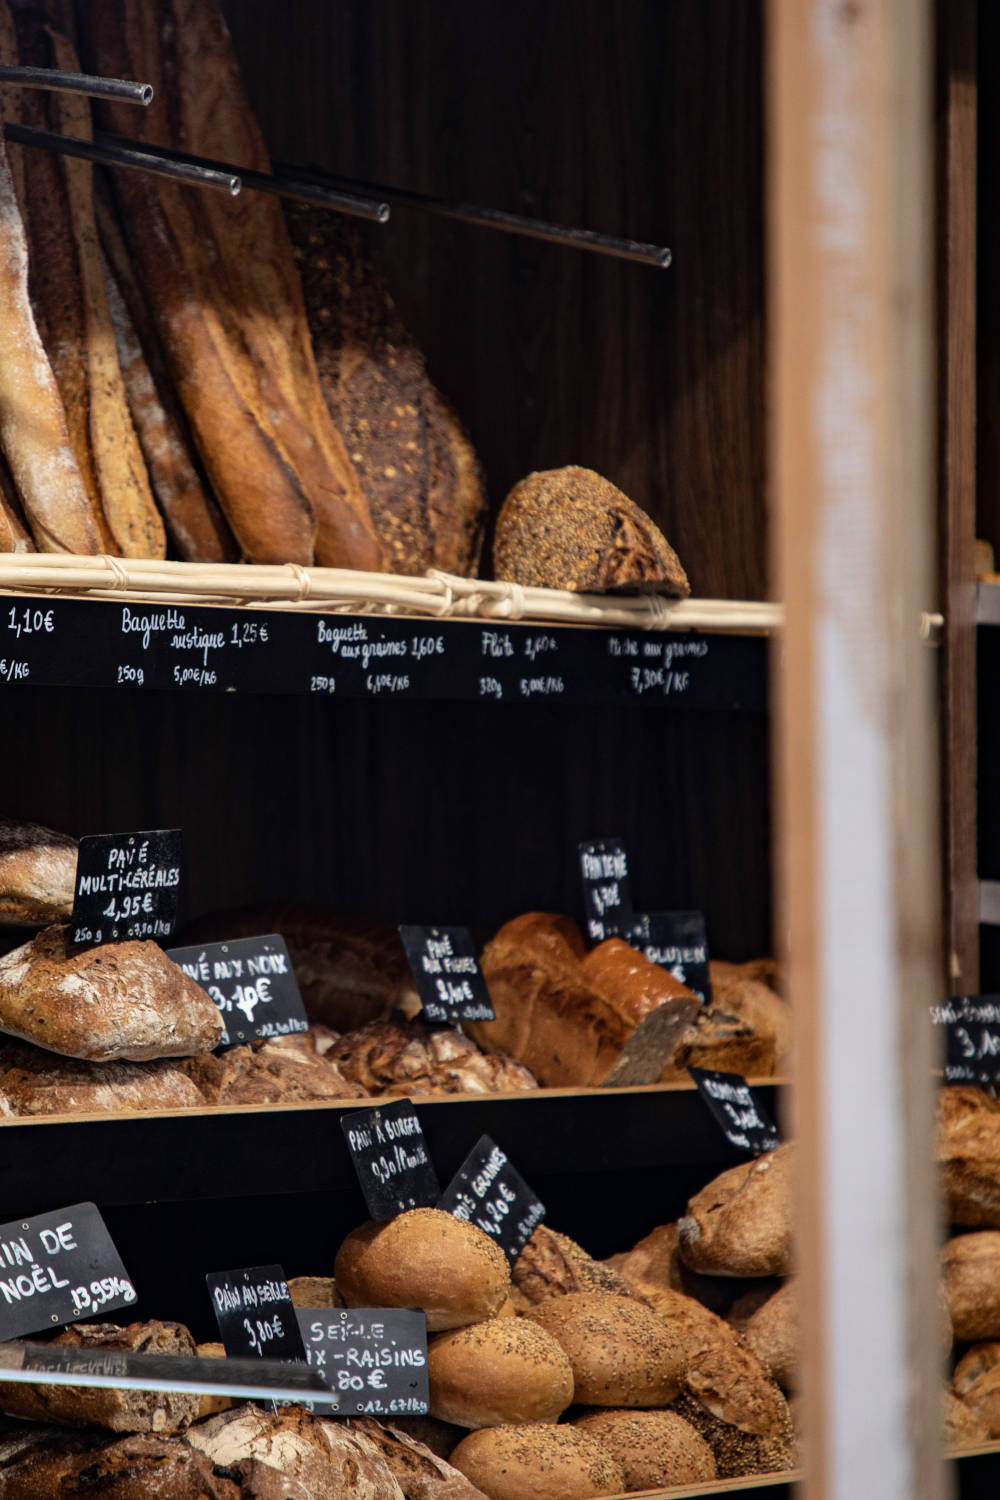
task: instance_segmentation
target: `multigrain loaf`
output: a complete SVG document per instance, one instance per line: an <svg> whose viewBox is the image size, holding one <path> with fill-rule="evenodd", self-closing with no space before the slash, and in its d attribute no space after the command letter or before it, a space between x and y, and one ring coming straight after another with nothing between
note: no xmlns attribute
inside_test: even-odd
<svg viewBox="0 0 1000 1500"><path fill-rule="evenodd" d="M576 591L635 590L660 592L678 597L688 597L691 587L676 553L647 514L607 479L589 469L572 466L530 474L513 487L504 501L496 523L493 547L494 577L523 585Z"/></svg>
<svg viewBox="0 0 1000 1500"><path fill-rule="evenodd" d="M213 1000L152 942L122 942L70 953L67 926L52 926L0 959L0 1030L59 1054L93 1061L142 1060L208 1052L218 1045L224 1027Z"/></svg>
<svg viewBox="0 0 1000 1500"><path fill-rule="evenodd" d="M133 253L164 338L174 376L213 487L248 560L312 562L324 565L379 569L384 561L353 466L327 410L318 380L297 271L281 207L275 198L255 193L246 202L119 172L117 186ZM152 13L142 0L115 0L88 12L89 39L98 72L147 79L155 85L154 103L136 120L135 111L109 103L103 115L110 128L161 146L183 141L187 151L268 172L268 156L242 86L220 8L204 0L169 0Z"/></svg>
<svg viewBox="0 0 1000 1500"><path fill-rule="evenodd" d="M665 1406L680 1390L686 1362L682 1340L676 1331L648 1307L631 1298L603 1292L583 1292L549 1299L528 1310L524 1315L549 1333L565 1350L573 1370L575 1398L580 1403L600 1406L647 1407Z"/></svg>
<svg viewBox="0 0 1000 1500"><path fill-rule="evenodd" d="M948 1220L957 1226L1000 1229L1000 1103L978 1088L964 1085L941 1088L938 1096L937 1151Z"/></svg>
<svg viewBox="0 0 1000 1500"><path fill-rule="evenodd" d="M786 1144L763 1156L723 1172L689 1201L686 1215L678 1221L679 1251L686 1265L703 1274L731 1277L786 1276L792 1268L791 1144Z"/></svg>
<svg viewBox="0 0 1000 1500"><path fill-rule="evenodd" d="M0 818L0 922L24 925L46 925L69 917L73 904L78 845L74 838L33 823Z"/></svg>
<svg viewBox="0 0 1000 1500"><path fill-rule="evenodd" d="M556 1422L574 1398L574 1373L568 1357L555 1338L525 1318L497 1317L436 1335L430 1342L428 1353L431 1416L469 1428L535 1422Z"/></svg>
<svg viewBox="0 0 1000 1500"><path fill-rule="evenodd" d="M625 1482L620 1467L606 1447L584 1432L570 1425L524 1425L491 1428L471 1433L453 1451L451 1462L491 1500L582 1500L619 1494Z"/></svg>
<svg viewBox="0 0 1000 1500"><path fill-rule="evenodd" d="M429 381L422 356L401 323L363 231L357 225L314 206L296 202L286 207L322 389L357 473L391 572L422 575L432 566L462 576L474 574L481 544L486 499L476 456L456 417Z"/></svg>
<svg viewBox="0 0 1000 1500"><path fill-rule="evenodd" d="M791 1413L785 1404L780 1433L774 1437L752 1434L715 1416L690 1392L686 1390L671 1405L671 1409L694 1427L709 1445L715 1459L718 1477L722 1479L786 1471L795 1467L797 1455Z"/></svg>
<svg viewBox="0 0 1000 1500"><path fill-rule="evenodd" d="M0 1411L37 1421L57 1422L76 1427L95 1425L117 1432L169 1434L185 1430L198 1414L199 1396L187 1394L120 1389L0 1382ZM67 1328L50 1341L51 1347L85 1351L121 1351L147 1354L194 1355L195 1343L187 1329L180 1324L155 1320L123 1326L112 1324L77 1324Z"/></svg>
<svg viewBox="0 0 1000 1500"><path fill-rule="evenodd" d="M716 1477L715 1461L710 1447L691 1425L671 1411L645 1411L608 1409L590 1412L573 1420L575 1429L592 1437L611 1454L621 1469L626 1493L709 1482Z"/></svg>
<svg viewBox="0 0 1000 1500"><path fill-rule="evenodd" d="M381 1306L418 1307L425 1312L430 1332L455 1328L496 1316L509 1293L510 1277L506 1255L492 1239L476 1226L435 1208L416 1208L383 1223L369 1221L348 1235L341 1245L334 1264L334 1278L347 1306Z"/></svg>
<svg viewBox="0 0 1000 1500"><path fill-rule="evenodd" d="M944 1289L955 1337L962 1341L1000 1338L1000 1231L988 1231L958 1235L949 1240L941 1252Z"/></svg>

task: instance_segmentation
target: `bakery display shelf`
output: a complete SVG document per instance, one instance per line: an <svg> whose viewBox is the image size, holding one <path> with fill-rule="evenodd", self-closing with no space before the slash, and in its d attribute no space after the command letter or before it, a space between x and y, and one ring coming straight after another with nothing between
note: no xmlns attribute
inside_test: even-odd
<svg viewBox="0 0 1000 1500"><path fill-rule="evenodd" d="M4 1147L0 1176L0 1219L48 1209L52 1204L93 1199L103 1205L229 1199L356 1190L356 1179L343 1137L341 1117L379 1101L369 1098L324 1104L221 1107L208 1111L82 1115L7 1120L2 1126ZM728 1143L693 1086L682 1084L585 1091L554 1089L513 1096L487 1095L413 1099L440 1179L446 1182L482 1133L498 1141L528 1180L542 1190L547 1176L625 1172L655 1174L683 1168L702 1179L743 1159ZM755 1086L771 1118L780 1117L782 1080L766 1079Z"/></svg>
<svg viewBox="0 0 1000 1500"><path fill-rule="evenodd" d="M0 600L0 684L234 692L389 700L527 701L658 705L668 707L763 708L766 690L767 627L778 620L776 606L730 604L726 601L601 600L586 619L524 622L511 597L487 596L503 608L478 618L446 617L435 608L433 620L415 613L365 614L363 588L345 614L329 602L324 610L281 608L275 598L253 610L236 603L151 600L124 593L114 600L6 592ZM305 570L264 569L290 579ZM497 586L454 580L480 592ZM434 580L393 580L413 585Z"/></svg>
<svg viewBox="0 0 1000 1500"><path fill-rule="evenodd" d="M765 1496L765 1500L791 1500L793 1487L804 1479L801 1469L777 1474L750 1476L728 1480L718 1480L704 1484L638 1492L632 1491L627 1495L615 1496L614 1500L691 1500L721 1495L736 1497L753 1494Z"/></svg>

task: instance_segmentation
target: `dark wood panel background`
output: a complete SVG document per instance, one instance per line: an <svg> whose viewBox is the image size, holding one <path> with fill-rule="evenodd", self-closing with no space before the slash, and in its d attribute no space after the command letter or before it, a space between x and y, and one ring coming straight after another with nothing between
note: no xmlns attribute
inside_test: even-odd
<svg viewBox="0 0 1000 1500"><path fill-rule="evenodd" d="M682 556L696 595L765 598L761 5L758 0L333 0L229 0L225 7L255 107L274 155L373 180L670 245L675 263L665 272L508 237L397 208L386 230L368 230L383 246L394 295L429 359L432 374L466 420L486 467L494 509L512 483L531 470L578 462L604 472L654 515Z"/></svg>

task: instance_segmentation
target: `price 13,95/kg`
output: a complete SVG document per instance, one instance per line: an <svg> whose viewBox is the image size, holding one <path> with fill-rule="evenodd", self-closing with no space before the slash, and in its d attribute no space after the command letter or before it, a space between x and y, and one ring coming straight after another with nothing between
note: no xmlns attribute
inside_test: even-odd
<svg viewBox="0 0 1000 1500"><path fill-rule="evenodd" d="M91 1283L87 1286L71 1287L70 1294L76 1311L89 1313L97 1310L108 1303L120 1299L130 1302L136 1300L136 1293L131 1283L127 1280L113 1275Z"/></svg>
<svg viewBox="0 0 1000 1500"><path fill-rule="evenodd" d="M10 608L7 621L8 627L18 639L23 635L49 633L54 633L54 610L26 607L21 608L15 605Z"/></svg>

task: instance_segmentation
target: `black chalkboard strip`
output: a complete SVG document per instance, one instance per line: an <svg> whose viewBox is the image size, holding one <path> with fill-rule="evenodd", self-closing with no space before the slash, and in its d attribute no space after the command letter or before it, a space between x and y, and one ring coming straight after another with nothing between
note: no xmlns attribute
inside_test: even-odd
<svg viewBox="0 0 1000 1500"><path fill-rule="evenodd" d="M429 1154L422 1128L411 1101L404 1099L371 1109L352 1110L341 1117L341 1127L372 1220L381 1221L412 1208L435 1205L440 1195L440 1185Z"/></svg>
<svg viewBox="0 0 1000 1500"><path fill-rule="evenodd" d="M968 1083L980 1085L992 1085L1000 1081L1000 995L952 996L948 1001L930 1008L933 1026L945 1028L945 1078L948 1083Z"/></svg>
<svg viewBox="0 0 1000 1500"><path fill-rule="evenodd" d="M615 837L608 837L579 843L578 850L588 934L592 941L599 942L608 937L618 935L620 929L629 925L632 917L632 904L627 853L623 839Z"/></svg>
<svg viewBox="0 0 1000 1500"><path fill-rule="evenodd" d="M776 1148L780 1143L776 1128L754 1092L741 1075L692 1067L687 1070L697 1086L701 1096L732 1146L758 1156Z"/></svg>
<svg viewBox="0 0 1000 1500"><path fill-rule="evenodd" d="M167 950L167 956L208 992L220 1011L225 1028L220 1044L223 1048L261 1039L309 1031L309 1023L286 945L280 934L267 935Z"/></svg>
<svg viewBox="0 0 1000 1500"><path fill-rule="evenodd" d="M384 1308L367 1309L299 1308L296 1315L308 1362L332 1392L332 1403L317 1403L313 1409L322 1414L392 1416L425 1414L429 1408L426 1315L413 1309Z"/></svg>
<svg viewBox="0 0 1000 1500"><path fill-rule="evenodd" d="M545 1206L509 1160L505 1152L487 1135L482 1135L470 1152L440 1198L438 1207L477 1226L497 1241L513 1265L528 1239L545 1216Z"/></svg>
<svg viewBox="0 0 1000 1500"><path fill-rule="evenodd" d="M182 842L180 829L89 835L80 839L73 907L70 925L70 944L94 946L116 941L168 938L174 929L180 890Z"/></svg>
<svg viewBox="0 0 1000 1500"><path fill-rule="evenodd" d="M207 1274L206 1281L221 1339L228 1355L235 1358L256 1358L304 1363L306 1357L293 1305L282 1267L275 1264Z"/></svg>
<svg viewBox="0 0 1000 1500"><path fill-rule="evenodd" d="M420 997L425 1018L429 1021L454 1024L463 1020L488 1021L496 1018L486 982L479 965L471 933L464 927L433 927L402 924L398 929Z"/></svg>
<svg viewBox="0 0 1000 1500"><path fill-rule="evenodd" d="M95 1203L84 1203L0 1225L0 1339L9 1339L86 1319L101 1320L110 1312L134 1304L137 1295Z"/></svg>

